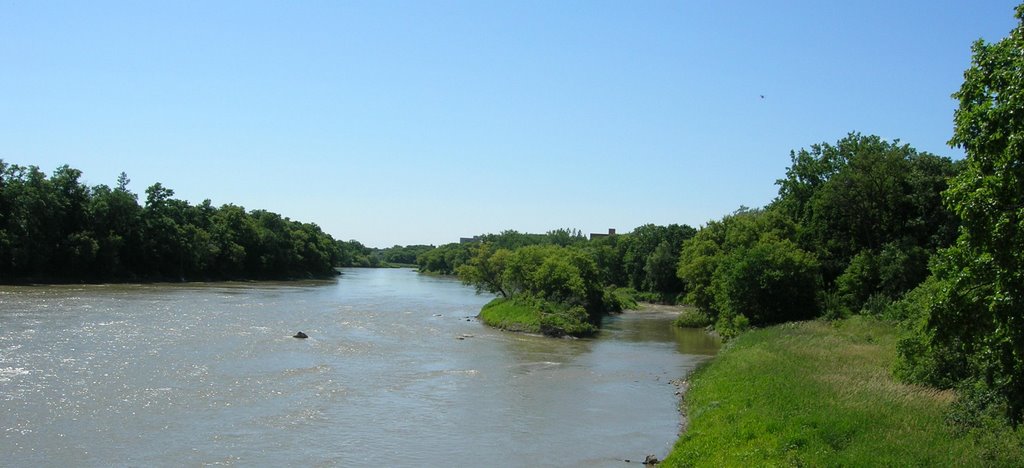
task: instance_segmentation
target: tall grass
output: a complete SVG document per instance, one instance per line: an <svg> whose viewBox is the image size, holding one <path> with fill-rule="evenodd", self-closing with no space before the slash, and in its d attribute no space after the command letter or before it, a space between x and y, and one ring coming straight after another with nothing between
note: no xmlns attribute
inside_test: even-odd
<svg viewBox="0 0 1024 468"><path fill-rule="evenodd" d="M835 322L818 321L789 324L748 332L731 342L716 359L693 375L684 402L689 425L663 466L1024 466L1024 430L1015 431L997 422L963 433L955 431L947 422L948 409L955 398L954 393L898 383L889 372L895 359L895 332L890 324L863 316Z"/></svg>

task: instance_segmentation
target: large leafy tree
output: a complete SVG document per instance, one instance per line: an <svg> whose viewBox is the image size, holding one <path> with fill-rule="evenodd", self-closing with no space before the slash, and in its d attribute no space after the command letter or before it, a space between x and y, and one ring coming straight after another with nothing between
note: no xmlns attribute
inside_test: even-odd
<svg viewBox="0 0 1024 468"><path fill-rule="evenodd" d="M718 221L709 223L692 239L683 244L677 275L688 287L688 299L718 323L719 331L728 334L730 325L742 316L742 322L760 325L811 318L817 313L816 297L819 289L818 271L819 265L814 255L798 247L792 240L796 236L797 226L789 218L775 210L741 210Z"/></svg>
<svg viewBox="0 0 1024 468"><path fill-rule="evenodd" d="M772 207L788 215L802 226L800 242L803 247L816 252L823 262L827 281L835 279L855 257L865 251L878 255L889 244L915 245L931 250L949 245L953 241L956 223L952 215L943 208L939 195L946 187L946 180L955 173L955 166L950 159L917 151L909 145L886 141L876 136L852 133L835 144L823 143L791 154L792 164L787 170L786 178L778 180L779 194Z"/></svg>
<svg viewBox="0 0 1024 468"><path fill-rule="evenodd" d="M945 195L947 204L961 219L960 235L954 247L944 252L936 270L937 277L946 282L931 308L929 323L935 347L960 352L973 366L972 372L983 386L1006 399L1008 418L1018 425L1024 416L1024 4L1016 8L1017 27L1005 38L995 43L975 42L972 63L964 75L964 84L954 96L959 102L951 144L963 148L966 154L964 170L954 179Z"/></svg>
<svg viewBox="0 0 1024 468"><path fill-rule="evenodd" d="M687 225L672 224L667 226L648 224L637 227L620 242L622 262L625 277L622 284L627 285L639 290L662 293L673 296L682 291L682 284L674 279L672 273L674 266L667 271L658 267L664 264L674 264L678 262L678 254L684 241L693 237L697 230ZM660 257L654 260L655 265L649 265L651 258L662 244L667 244L662 249ZM654 268L653 275L649 266ZM664 258L667 254L671 258Z"/></svg>
<svg viewBox="0 0 1024 468"><path fill-rule="evenodd" d="M921 152L896 140L886 141L877 136L852 133L834 144L824 143L791 153L792 164L787 170L785 178L778 181L779 195L770 207L797 221L799 228L795 241L799 247L815 254L820 262L825 295L822 302L826 313L833 316L860 311L878 312L886 304L921 283L928 275L928 259L937 249L947 247L955 240L958 221L955 215L943 205L941 194L947 187L947 180L957 173L958 165L948 158Z"/></svg>

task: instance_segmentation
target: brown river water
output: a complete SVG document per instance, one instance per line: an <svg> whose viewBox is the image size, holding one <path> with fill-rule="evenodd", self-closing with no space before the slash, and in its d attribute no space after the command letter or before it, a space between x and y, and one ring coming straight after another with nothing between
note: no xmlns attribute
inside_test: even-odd
<svg viewBox="0 0 1024 468"><path fill-rule="evenodd" d="M663 459L679 433L678 389L671 383L717 352L718 343L701 331L674 329L670 313L628 313L607 318L597 338L568 341L492 330L472 319L489 299L454 280L395 269L344 269L342 276L329 281L130 285L0 286L0 466L183 466L210 465L273 466L631 466L651 453ZM300 329L309 339L291 338Z"/></svg>

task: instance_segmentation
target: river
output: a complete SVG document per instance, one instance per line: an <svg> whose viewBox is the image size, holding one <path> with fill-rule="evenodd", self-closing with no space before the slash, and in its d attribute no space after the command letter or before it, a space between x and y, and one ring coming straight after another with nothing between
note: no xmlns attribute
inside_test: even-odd
<svg viewBox="0 0 1024 468"><path fill-rule="evenodd" d="M671 383L717 351L717 343L700 331L675 329L667 315L635 313L608 317L597 339L565 340L508 333L486 327L472 318L489 299L456 281L397 269L347 269L335 280L302 282L208 283L126 285L0 286L0 466L179 466L184 465L443 466L626 466L623 460L641 461L647 453L664 458L677 436L680 421L676 389ZM310 335L306 340L291 338L299 330Z"/></svg>

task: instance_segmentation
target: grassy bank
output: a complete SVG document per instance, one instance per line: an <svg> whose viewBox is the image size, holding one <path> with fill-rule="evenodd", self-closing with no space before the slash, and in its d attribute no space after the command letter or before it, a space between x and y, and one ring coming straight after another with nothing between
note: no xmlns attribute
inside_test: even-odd
<svg viewBox="0 0 1024 468"><path fill-rule="evenodd" d="M890 370L895 359L896 334L891 325L861 316L837 322L812 321L785 325L747 332L730 343L718 357L691 377L684 404L690 425L662 466L779 466L784 465L845 466L1024 466L1024 429L1016 432L994 420L981 427L957 428L946 421L955 394L902 384L893 380Z"/></svg>
<svg viewBox="0 0 1024 468"><path fill-rule="evenodd" d="M592 335L597 331L596 327L587 321L588 316L582 307L571 307L527 297L496 298L482 308L479 317L484 324L510 331L542 334L550 336L574 336L579 337Z"/></svg>

